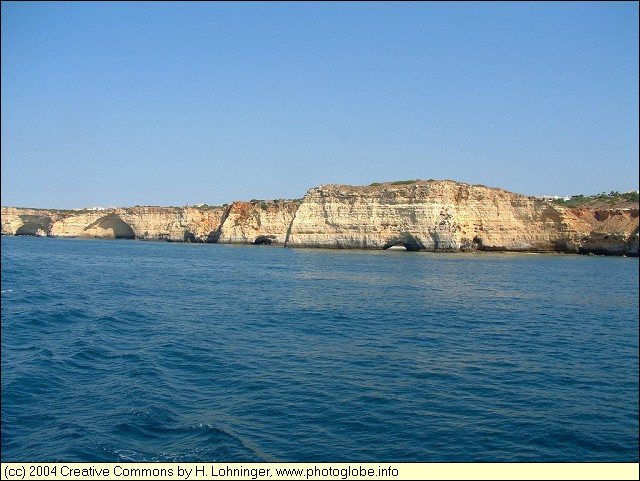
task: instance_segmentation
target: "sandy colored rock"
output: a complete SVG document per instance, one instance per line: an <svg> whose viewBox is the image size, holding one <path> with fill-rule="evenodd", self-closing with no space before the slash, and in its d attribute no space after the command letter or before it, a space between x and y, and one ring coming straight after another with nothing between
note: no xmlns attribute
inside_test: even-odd
<svg viewBox="0 0 640 481"><path fill-rule="evenodd" d="M399 248L440 252L490 251L587 253L638 256L638 207L610 208L570 208L499 189L450 181L412 181L385 183L368 186L324 185L310 189L302 201L266 201L234 202L223 207L157 207L141 206L100 210L66 211L2 207L2 234L65 237L114 238L174 241L285 245L289 247L308 247L374 249Z"/></svg>
<svg viewBox="0 0 640 481"><path fill-rule="evenodd" d="M218 242L225 243L260 244L284 245L289 228L300 203L295 201L259 201L257 202L233 202L230 206L222 224Z"/></svg>
<svg viewBox="0 0 640 481"><path fill-rule="evenodd" d="M410 183L386 183L373 186L359 187L340 185L326 185L311 189L305 196L292 224L286 245L292 247L317 247L381 249L402 245L409 250L421 250L447 252L482 250L537 252L559 251L566 252L578 252L584 250L592 232L607 231L606 221L575 213L570 209L496 188L446 181L418 181ZM633 238L633 228L637 229L638 221L631 211L621 214L628 222L621 219L616 225L626 222L620 232L619 246L615 253L633 252Z"/></svg>
<svg viewBox="0 0 640 481"><path fill-rule="evenodd" d="M108 238L115 239L125 238L147 240L162 240L182 242L206 242L211 234L219 229L225 208L220 207L207 209L168 207L142 207L118 208L93 211L55 211L8 208L2 207L2 235L36 235L31 232L39 227L44 235L56 237Z"/></svg>

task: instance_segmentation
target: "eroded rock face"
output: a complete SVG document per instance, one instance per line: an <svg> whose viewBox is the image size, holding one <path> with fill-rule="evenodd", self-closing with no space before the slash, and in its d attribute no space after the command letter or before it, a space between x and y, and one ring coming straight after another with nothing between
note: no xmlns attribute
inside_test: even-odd
<svg viewBox="0 0 640 481"><path fill-rule="evenodd" d="M118 212L123 221L130 225L139 239L144 240L163 240L175 242L211 242L211 236L219 230L225 211L224 207L215 207L204 209L192 207L136 207L127 209L117 209L125 212Z"/></svg>
<svg viewBox="0 0 640 481"><path fill-rule="evenodd" d="M211 242L310 247L376 249L400 248L410 251L464 252L477 251L567 252L638 256L638 209L570 209L499 189L448 181L417 181L409 183L388 183L362 187L327 185L310 189L302 201L267 201L235 202L225 207L146 207L116 208L98 211L63 211L2 207L2 234L71 237L121 238L183 242Z"/></svg>
<svg viewBox="0 0 640 481"><path fill-rule="evenodd" d="M300 203L295 201L261 201L257 202L234 202L230 205L222 225L218 242L227 243L284 245L289 228Z"/></svg>
<svg viewBox="0 0 640 481"><path fill-rule="evenodd" d="M138 207L109 209L98 211L55 211L8 208L2 207L2 235L36 235L36 230L43 235L58 237L69 237L123 239L161 240L181 242L207 242L211 233L219 230L224 211L222 207L209 209L162 207Z"/></svg>
<svg viewBox="0 0 640 481"><path fill-rule="evenodd" d="M580 253L589 253L611 255L625 255L638 256L639 240L639 210L630 208L626 209L583 209L573 209L575 215L590 226L590 233L583 238L579 248Z"/></svg>
<svg viewBox="0 0 640 481"><path fill-rule="evenodd" d="M286 245L293 247L318 247L380 249L401 245L408 250L421 250L447 252L482 250L501 251L545 252L549 251L580 252L585 244L596 238L595 233L599 229L609 232L609 226L599 220L578 215L569 209L503 190L448 181L416 181L415 183L398 185L391 183L362 187L327 185L311 189L304 198L292 224ZM624 227L611 245L602 248L604 253L634 254L634 247L625 247L632 230L638 225L637 216Z"/></svg>

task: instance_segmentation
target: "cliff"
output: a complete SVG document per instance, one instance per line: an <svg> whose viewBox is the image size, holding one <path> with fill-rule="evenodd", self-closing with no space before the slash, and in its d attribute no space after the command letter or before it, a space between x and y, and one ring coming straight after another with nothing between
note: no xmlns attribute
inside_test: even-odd
<svg viewBox="0 0 640 481"><path fill-rule="evenodd" d="M2 207L2 235L26 235L43 236L118 239L161 240L177 242L207 242L284 245L289 227L299 205L300 201L257 201L253 202L235 202L223 207L154 207L140 206L128 208L113 208L101 210L66 211Z"/></svg>
<svg viewBox="0 0 640 481"><path fill-rule="evenodd" d="M581 220L589 224L589 233L584 236L579 247L579 252L601 254L638 256L639 244L639 208L629 208L593 209L583 208L581 209L572 209L573 213Z"/></svg>
<svg viewBox="0 0 640 481"><path fill-rule="evenodd" d="M217 242L226 243L285 245L287 233L296 212L300 206L300 201L259 201L255 202L235 202L230 205L221 225Z"/></svg>
<svg viewBox="0 0 640 481"><path fill-rule="evenodd" d="M267 201L235 202L223 207L137 207L100 210L64 211L2 207L2 234L100 238L285 245L289 247L384 249L393 247L440 252L478 251L565 252L638 256L638 208L568 208L499 189L448 181L412 181L377 184L366 186L325 185L310 189L301 201Z"/></svg>
<svg viewBox="0 0 640 481"><path fill-rule="evenodd" d="M380 249L401 246L409 250L423 250L441 252L471 251L574 252L638 255L638 210L592 213L588 210L577 211L499 189L448 181L416 181L406 183L400 182L358 187L339 185L326 185L311 189L305 196L292 224L286 245L293 247L319 247Z"/></svg>
<svg viewBox="0 0 640 481"><path fill-rule="evenodd" d="M35 235L59 237L103 238L122 239L161 240L181 242L205 242L219 230L225 209L221 207L202 209L190 207L181 208L175 207L143 207L117 208L94 211L65 211L10 208L2 207L2 235Z"/></svg>

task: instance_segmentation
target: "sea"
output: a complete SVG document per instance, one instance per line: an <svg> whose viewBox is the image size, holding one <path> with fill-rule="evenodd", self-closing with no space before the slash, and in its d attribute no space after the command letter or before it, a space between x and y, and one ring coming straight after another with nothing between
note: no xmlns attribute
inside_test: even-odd
<svg viewBox="0 0 640 481"><path fill-rule="evenodd" d="M501 253L445 254L418 252L296 249L277 247L3 236L1 240L1 461L7 462L638 462L639 258Z"/></svg>

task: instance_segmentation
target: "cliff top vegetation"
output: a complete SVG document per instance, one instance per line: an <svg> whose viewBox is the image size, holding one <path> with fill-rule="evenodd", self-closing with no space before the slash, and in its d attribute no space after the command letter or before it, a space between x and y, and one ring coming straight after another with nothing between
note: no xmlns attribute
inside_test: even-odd
<svg viewBox="0 0 640 481"><path fill-rule="evenodd" d="M624 193L620 193L616 191L612 191L608 194L604 192L595 195L585 196L581 194L571 196L570 200L558 199L552 201L553 203L573 208L577 207L602 208L626 208L633 207L637 208L639 203L639 194L636 190Z"/></svg>

